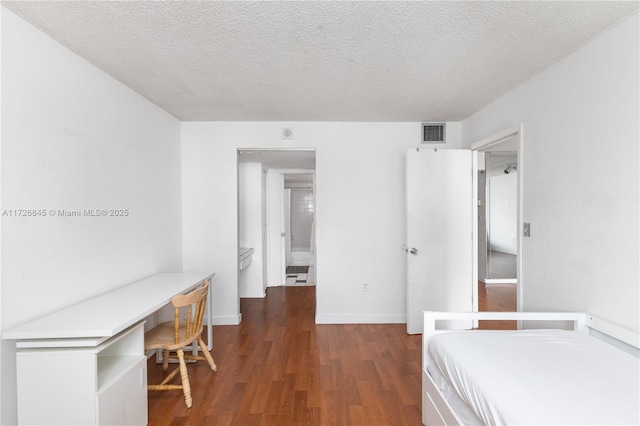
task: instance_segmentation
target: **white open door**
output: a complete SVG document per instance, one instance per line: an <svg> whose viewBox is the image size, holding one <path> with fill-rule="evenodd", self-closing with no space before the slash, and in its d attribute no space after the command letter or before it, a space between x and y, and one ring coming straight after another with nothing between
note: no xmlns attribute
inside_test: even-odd
<svg viewBox="0 0 640 426"><path fill-rule="evenodd" d="M454 311L469 312L473 310L473 219L472 152L468 150L430 149L412 149L407 151L406 187L407 197L407 333L418 334L423 332L423 311ZM454 328L471 328L471 323L456 323Z"/></svg>

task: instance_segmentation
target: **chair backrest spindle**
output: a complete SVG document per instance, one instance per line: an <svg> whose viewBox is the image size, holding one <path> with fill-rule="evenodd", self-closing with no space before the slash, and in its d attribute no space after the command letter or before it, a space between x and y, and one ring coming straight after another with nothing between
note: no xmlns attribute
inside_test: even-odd
<svg viewBox="0 0 640 426"><path fill-rule="evenodd" d="M185 339L187 336L191 336L192 320L192 309L193 305L189 305L187 310L187 314L185 330Z"/></svg>
<svg viewBox="0 0 640 426"><path fill-rule="evenodd" d="M175 308L174 317L174 342L177 343L180 341L179 337L180 321L180 311L178 307Z"/></svg>

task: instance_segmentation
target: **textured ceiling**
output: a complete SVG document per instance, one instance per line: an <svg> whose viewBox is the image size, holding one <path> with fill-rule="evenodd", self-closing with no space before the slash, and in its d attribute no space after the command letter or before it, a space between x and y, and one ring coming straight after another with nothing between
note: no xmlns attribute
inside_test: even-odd
<svg viewBox="0 0 640 426"><path fill-rule="evenodd" d="M4 5L63 44L181 120L312 121L459 121L527 80L638 10L638 2L538 2L425 1L421 2L319 2L102 1L2 1Z"/></svg>

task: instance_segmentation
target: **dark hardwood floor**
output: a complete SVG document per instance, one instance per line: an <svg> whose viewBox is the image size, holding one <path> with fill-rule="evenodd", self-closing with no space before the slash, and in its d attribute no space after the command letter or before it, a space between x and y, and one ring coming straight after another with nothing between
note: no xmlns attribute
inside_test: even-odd
<svg viewBox="0 0 640 426"><path fill-rule="evenodd" d="M218 372L212 372L204 361L188 365L194 406L187 410L181 390L149 393L149 425L416 425L421 425L421 335L406 335L406 324L361 324L315 325L315 287L276 287L268 289L266 299L241 299L242 324L235 326L214 326L214 343L212 353L218 367ZM159 382L163 376L162 368L151 358L148 363L148 378L150 383ZM479 300L481 310L487 310L495 295L493 289L486 289Z"/></svg>
<svg viewBox="0 0 640 426"><path fill-rule="evenodd" d="M509 311L517 311L516 292L516 284L491 284L487 285L479 281L478 286L478 301L479 311L494 311L498 312ZM500 329L515 330L517 327L517 321L479 321L479 329Z"/></svg>

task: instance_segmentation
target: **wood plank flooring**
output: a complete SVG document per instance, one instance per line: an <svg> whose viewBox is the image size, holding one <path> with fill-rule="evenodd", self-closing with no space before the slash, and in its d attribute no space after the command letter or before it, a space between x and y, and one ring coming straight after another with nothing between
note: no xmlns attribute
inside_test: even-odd
<svg viewBox="0 0 640 426"><path fill-rule="evenodd" d="M493 311L497 312L510 311L517 311L516 290L516 284L485 284L479 281L478 294L478 301L479 311ZM517 327L517 321L479 321L479 329L500 329L515 330Z"/></svg>
<svg viewBox="0 0 640 426"><path fill-rule="evenodd" d="M194 406L187 410L180 391L149 393L149 425L421 425L421 335L406 335L406 324L371 324L315 325L315 287L269 287L266 299L241 299L242 323L238 326L215 326L213 355L218 367L218 373L211 372L206 363L188 365ZM161 380L162 370L153 358L148 364L150 383Z"/></svg>
<svg viewBox="0 0 640 426"><path fill-rule="evenodd" d="M421 425L421 335L406 335L406 324L365 324L315 325L315 287L276 287L268 289L266 299L241 299L242 324L235 326L214 326L214 346L212 352L219 371L212 373L205 362L188 365L194 407L186 409L181 391L149 392L149 425L401 425ZM160 382L164 374L152 357L148 363L148 383ZM489 288L479 301L481 310L487 310L486 303L496 293Z"/></svg>

